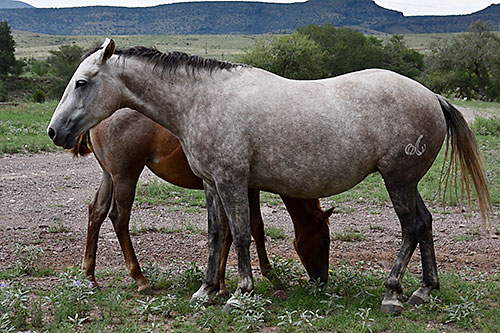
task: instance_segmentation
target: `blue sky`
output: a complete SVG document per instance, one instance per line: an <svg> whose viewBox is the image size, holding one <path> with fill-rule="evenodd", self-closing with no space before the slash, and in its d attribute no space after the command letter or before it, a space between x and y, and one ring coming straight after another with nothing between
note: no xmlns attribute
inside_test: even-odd
<svg viewBox="0 0 500 333"><path fill-rule="evenodd" d="M406 15L439 15L466 14L483 9L493 3L500 3L500 1L482 0L443 0L439 1L433 0L375 0L376 3L383 7L401 11ZM135 0L21 0L36 7L69 7L99 5L122 6L134 7L141 6L152 6L175 2L182 2L179 0L143 0L139 1ZM279 2L284 3L299 2L296 0L268 0L264 2Z"/></svg>

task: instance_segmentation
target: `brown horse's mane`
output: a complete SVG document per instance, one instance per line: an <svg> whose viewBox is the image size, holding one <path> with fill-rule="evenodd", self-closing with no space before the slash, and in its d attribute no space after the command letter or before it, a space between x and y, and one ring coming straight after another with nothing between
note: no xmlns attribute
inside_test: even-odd
<svg viewBox="0 0 500 333"><path fill-rule="evenodd" d="M247 65L228 62L210 58L206 58L196 55L190 55L186 53L177 51L166 53L161 52L155 48L140 46L126 49L116 49L114 53L119 56L128 58L135 57L144 59L153 64L155 69L158 66L162 66L164 71L167 67L170 71L174 71L181 66L185 66L186 69L189 68L193 71L197 69L204 69L210 71L210 72L216 69L223 70L229 70L239 66L247 66ZM100 46L86 51L80 58L80 63L89 56L101 48Z"/></svg>
<svg viewBox="0 0 500 333"><path fill-rule="evenodd" d="M76 138L76 144L70 151L73 155L75 157L85 156L89 154L93 151L91 142L90 141L90 136L88 130L87 132L81 135Z"/></svg>

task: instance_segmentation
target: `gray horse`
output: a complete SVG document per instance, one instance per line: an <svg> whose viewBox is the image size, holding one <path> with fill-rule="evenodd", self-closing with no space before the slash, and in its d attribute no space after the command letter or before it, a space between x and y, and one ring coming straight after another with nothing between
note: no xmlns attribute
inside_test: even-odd
<svg viewBox="0 0 500 333"><path fill-rule="evenodd" d="M237 303L237 294L254 290L249 256L250 234L248 188L256 188L297 198L315 198L333 195L350 189L371 173L379 172L383 178L402 228L403 242L395 263L385 283L386 290L381 309L386 312L400 312L404 306L398 299L402 292L402 277L412 254L419 243L422 258L423 276L422 286L412 294L409 303L418 304L426 300L431 290L439 287L432 234L432 218L417 189L417 184L433 163L447 135L452 170L457 163L461 167L465 189L469 192L471 180L477 193L483 218L488 219L489 193L474 136L460 113L445 100L415 81L386 70L366 70L329 79L310 81L289 80L260 69L176 52L165 54L153 49L141 47L115 51L115 43L108 39L100 48L87 54L70 81L48 127L48 134L55 144L67 148L74 146L75 137L85 132L118 109L124 107L134 108L168 129L179 138L193 172L204 181L208 212L209 257L204 282L192 299L203 298L217 291L221 247L224 240L227 217L238 257L239 282L235 295L228 300L226 309Z"/></svg>

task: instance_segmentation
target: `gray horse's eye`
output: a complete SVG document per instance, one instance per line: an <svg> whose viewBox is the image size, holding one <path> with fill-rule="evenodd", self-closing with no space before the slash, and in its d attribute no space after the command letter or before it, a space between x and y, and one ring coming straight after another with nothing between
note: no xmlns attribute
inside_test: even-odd
<svg viewBox="0 0 500 333"><path fill-rule="evenodd" d="M76 83L76 88L78 88L86 85L87 83L87 81L85 80L77 80Z"/></svg>

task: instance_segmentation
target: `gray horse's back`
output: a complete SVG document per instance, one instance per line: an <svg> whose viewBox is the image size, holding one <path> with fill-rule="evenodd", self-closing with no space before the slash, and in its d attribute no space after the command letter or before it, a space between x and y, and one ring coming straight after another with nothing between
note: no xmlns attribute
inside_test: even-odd
<svg viewBox="0 0 500 333"><path fill-rule="evenodd" d="M289 106L283 109L257 109L251 111L256 119L265 119L266 126L254 126L255 133L253 137L250 184L275 192L302 197L317 196L319 190L325 196L342 192L354 186L372 172L379 171L386 176L395 170L412 166L412 174L407 177L420 179L434 161L444 139L446 126L440 105L434 93L413 80L385 70L366 70L331 79L305 82L287 80L281 91ZM314 98L307 98L315 88Z"/></svg>

